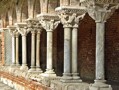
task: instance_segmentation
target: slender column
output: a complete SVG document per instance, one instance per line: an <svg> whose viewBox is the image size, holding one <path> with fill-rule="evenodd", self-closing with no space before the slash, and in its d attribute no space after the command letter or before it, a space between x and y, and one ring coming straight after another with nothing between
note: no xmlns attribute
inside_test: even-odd
<svg viewBox="0 0 119 90"><path fill-rule="evenodd" d="M28 70L27 63L27 51L26 42L26 38L28 31L26 28L27 24L25 23L18 23L14 24L16 25L18 31L22 36L22 67L21 65L20 69L26 71L24 70Z"/></svg>
<svg viewBox="0 0 119 90"><path fill-rule="evenodd" d="M37 31L37 36L36 49L36 71L41 72L42 72L42 71L40 67L40 37L41 31Z"/></svg>
<svg viewBox="0 0 119 90"><path fill-rule="evenodd" d="M15 60L16 62L15 57L15 35L12 35L12 63L13 67L16 63Z"/></svg>
<svg viewBox="0 0 119 90"><path fill-rule="evenodd" d="M72 73L73 79L80 79L79 75L78 77L79 73L78 75L77 65L78 61L77 62L78 59L78 55L77 57L78 53L77 49L78 51L78 45L77 47L78 43L78 25L76 23L73 27L72 34Z"/></svg>
<svg viewBox="0 0 119 90"><path fill-rule="evenodd" d="M47 61L46 72L42 75L47 76L56 76L56 75L53 69L53 49L52 51L53 47L53 31L58 25L59 21L58 20L58 16L54 15L46 14L47 15L43 14L39 14L41 15L38 15L38 17L40 20L40 22L44 29L46 30L47 34Z"/></svg>
<svg viewBox="0 0 119 90"><path fill-rule="evenodd" d="M13 26L8 26L10 34L11 34L12 38L12 66L15 66L16 64L16 50L15 52L16 48L15 50L16 47L16 43L15 42L16 38L15 40L16 28Z"/></svg>
<svg viewBox="0 0 119 90"><path fill-rule="evenodd" d="M22 66L27 66L27 59L26 54L27 56L26 49L26 35L22 35Z"/></svg>
<svg viewBox="0 0 119 90"><path fill-rule="evenodd" d="M78 62L77 59L77 35L79 20L79 18L83 18L83 15L84 17L86 11L85 8L80 7L76 8L72 7L74 8L70 7L59 7L55 9L57 10L56 11L60 12L59 17L61 20L62 25L63 23L64 31L64 71L62 79L63 82L81 82L82 80L81 81L79 75L78 77L77 62Z"/></svg>
<svg viewBox="0 0 119 90"><path fill-rule="evenodd" d="M16 36L16 65L19 66L19 33L17 31Z"/></svg>
<svg viewBox="0 0 119 90"><path fill-rule="evenodd" d="M63 79L72 79L71 74L71 30L72 26L65 26L64 24L64 68Z"/></svg>
<svg viewBox="0 0 119 90"><path fill-rule="evenodd" d="M53 47L53 39L52 41L53 37L53 30L47 30L47 66L46 73L54 73L53 68L53 64L52 66L53 62L53 49L52 51Z"/></svg>
<svg viewBox="0 0 119 90"><path fill-rule="evenodd" d="M31 45L31 69L28 71L34 71L35 69L35 31L31 31L32 38Z"/></svg>
<svg viewBox="0 0 119 90"><path fill-rule="evenodd" d="M105 44L104 46L105 38L105 22L96 22L96 80L104 80L105 78L104 74L105 74L104 70L105 72L104 67L104 48Z"/></svg>

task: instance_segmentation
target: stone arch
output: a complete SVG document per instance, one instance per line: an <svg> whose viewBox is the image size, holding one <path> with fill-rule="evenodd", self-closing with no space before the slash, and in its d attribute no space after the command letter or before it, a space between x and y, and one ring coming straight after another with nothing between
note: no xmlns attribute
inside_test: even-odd
<svg viewBox="0 0 119 90"><path fill-rule="evenodd" d="M28 5L27 0L24 0L23 4L22 2L21 10L21 14L22 22L24 22L28 17Z"/></svg>
<svg viewBox="0 0 119 90"><path fill-rule="evenodd" d="M41 12L40 1L41 0L36 0L34 1L33 10L33 17L36 17L38 13L39 14Z"/></svg>

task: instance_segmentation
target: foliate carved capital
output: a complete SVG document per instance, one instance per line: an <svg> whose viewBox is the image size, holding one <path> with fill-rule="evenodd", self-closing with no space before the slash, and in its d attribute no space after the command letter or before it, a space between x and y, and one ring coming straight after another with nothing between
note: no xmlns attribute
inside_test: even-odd
<svg viewBox="0 0 119 90"><path fill-rule="evenodd" d="M80 0L81 5L86 7L89 14L96 22L105 22L109 17L110 19L110 17L119 6L118 2L119 4L119 0Z"/></svg>
<svg viewBox="0 0 119 90"><path fill-rule="evenodd" d="M101 6L97 5L92 7L88 7L87 12L88 10L89 15L97 22L104 22L109 18L110 18L111 15L115 12L116 8L115 6L110 6L109 4L105 4Z"/></svg>
<svg viewBox="0 0 119 90"><path fill-rule="evenodd" d="M66 27L71 27L75 25L75 26L78 25L79 21L79 20L83 19L83 18L85 15L86 11L85 7L77 7L79 8L75 7L60 7L56 8L57 13L58 11L59 17L61 21L65 28Z"/></svg>
<svg viewBox="0 0 119 90"><path fill-rule="evenodd" d="M26 20L28 29L30 30L28 31L32 31L37 30L39 22L38 20L31 18L30 18Z"/></svg>
<svg viewBox="0 0 119 90"><path fill-rule="evenodd" d="M27 28L27 24L25 23L16 23L15 26L16 24L16 28L18 31L22 36L26 36L29 31Z"/></svg>
<svg viewBox="0 0 119 90"><path fill-rule="evenodd" d="M41 15L38 15L39 22L40 22L43 28L47 31L53 31L55 28L56 30L56 28L60 22L59 19L59 17L55 15L46 14L42 15L44 14L39 14Z"/></svg>
<svg viewBox="0 0 119 90"><path fill-rule="evenodd" d="M17 31L15 26L7 26L8 29L12 37L15 37Z"/></svg>

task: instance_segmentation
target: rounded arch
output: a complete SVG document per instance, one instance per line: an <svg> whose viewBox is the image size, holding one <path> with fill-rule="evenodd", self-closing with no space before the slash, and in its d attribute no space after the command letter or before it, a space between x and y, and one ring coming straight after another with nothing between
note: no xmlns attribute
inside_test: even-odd
<svg viewBox="0 0 119 90"><path fill-rule="evenodd" d="M37 15L38 14L41 12L40 3L40 1L39 0L35 0L33 8L33 17L35 18Z"/></svg>

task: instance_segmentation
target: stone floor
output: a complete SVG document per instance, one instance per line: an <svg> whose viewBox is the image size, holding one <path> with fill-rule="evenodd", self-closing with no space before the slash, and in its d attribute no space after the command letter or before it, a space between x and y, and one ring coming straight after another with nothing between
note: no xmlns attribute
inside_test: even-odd
<svg viewBox="0 0 119 90"><path fill-rule="evenodd" d="M0 83L0 90L16 90L12 88L5 84L1 82Z"/></svg>

